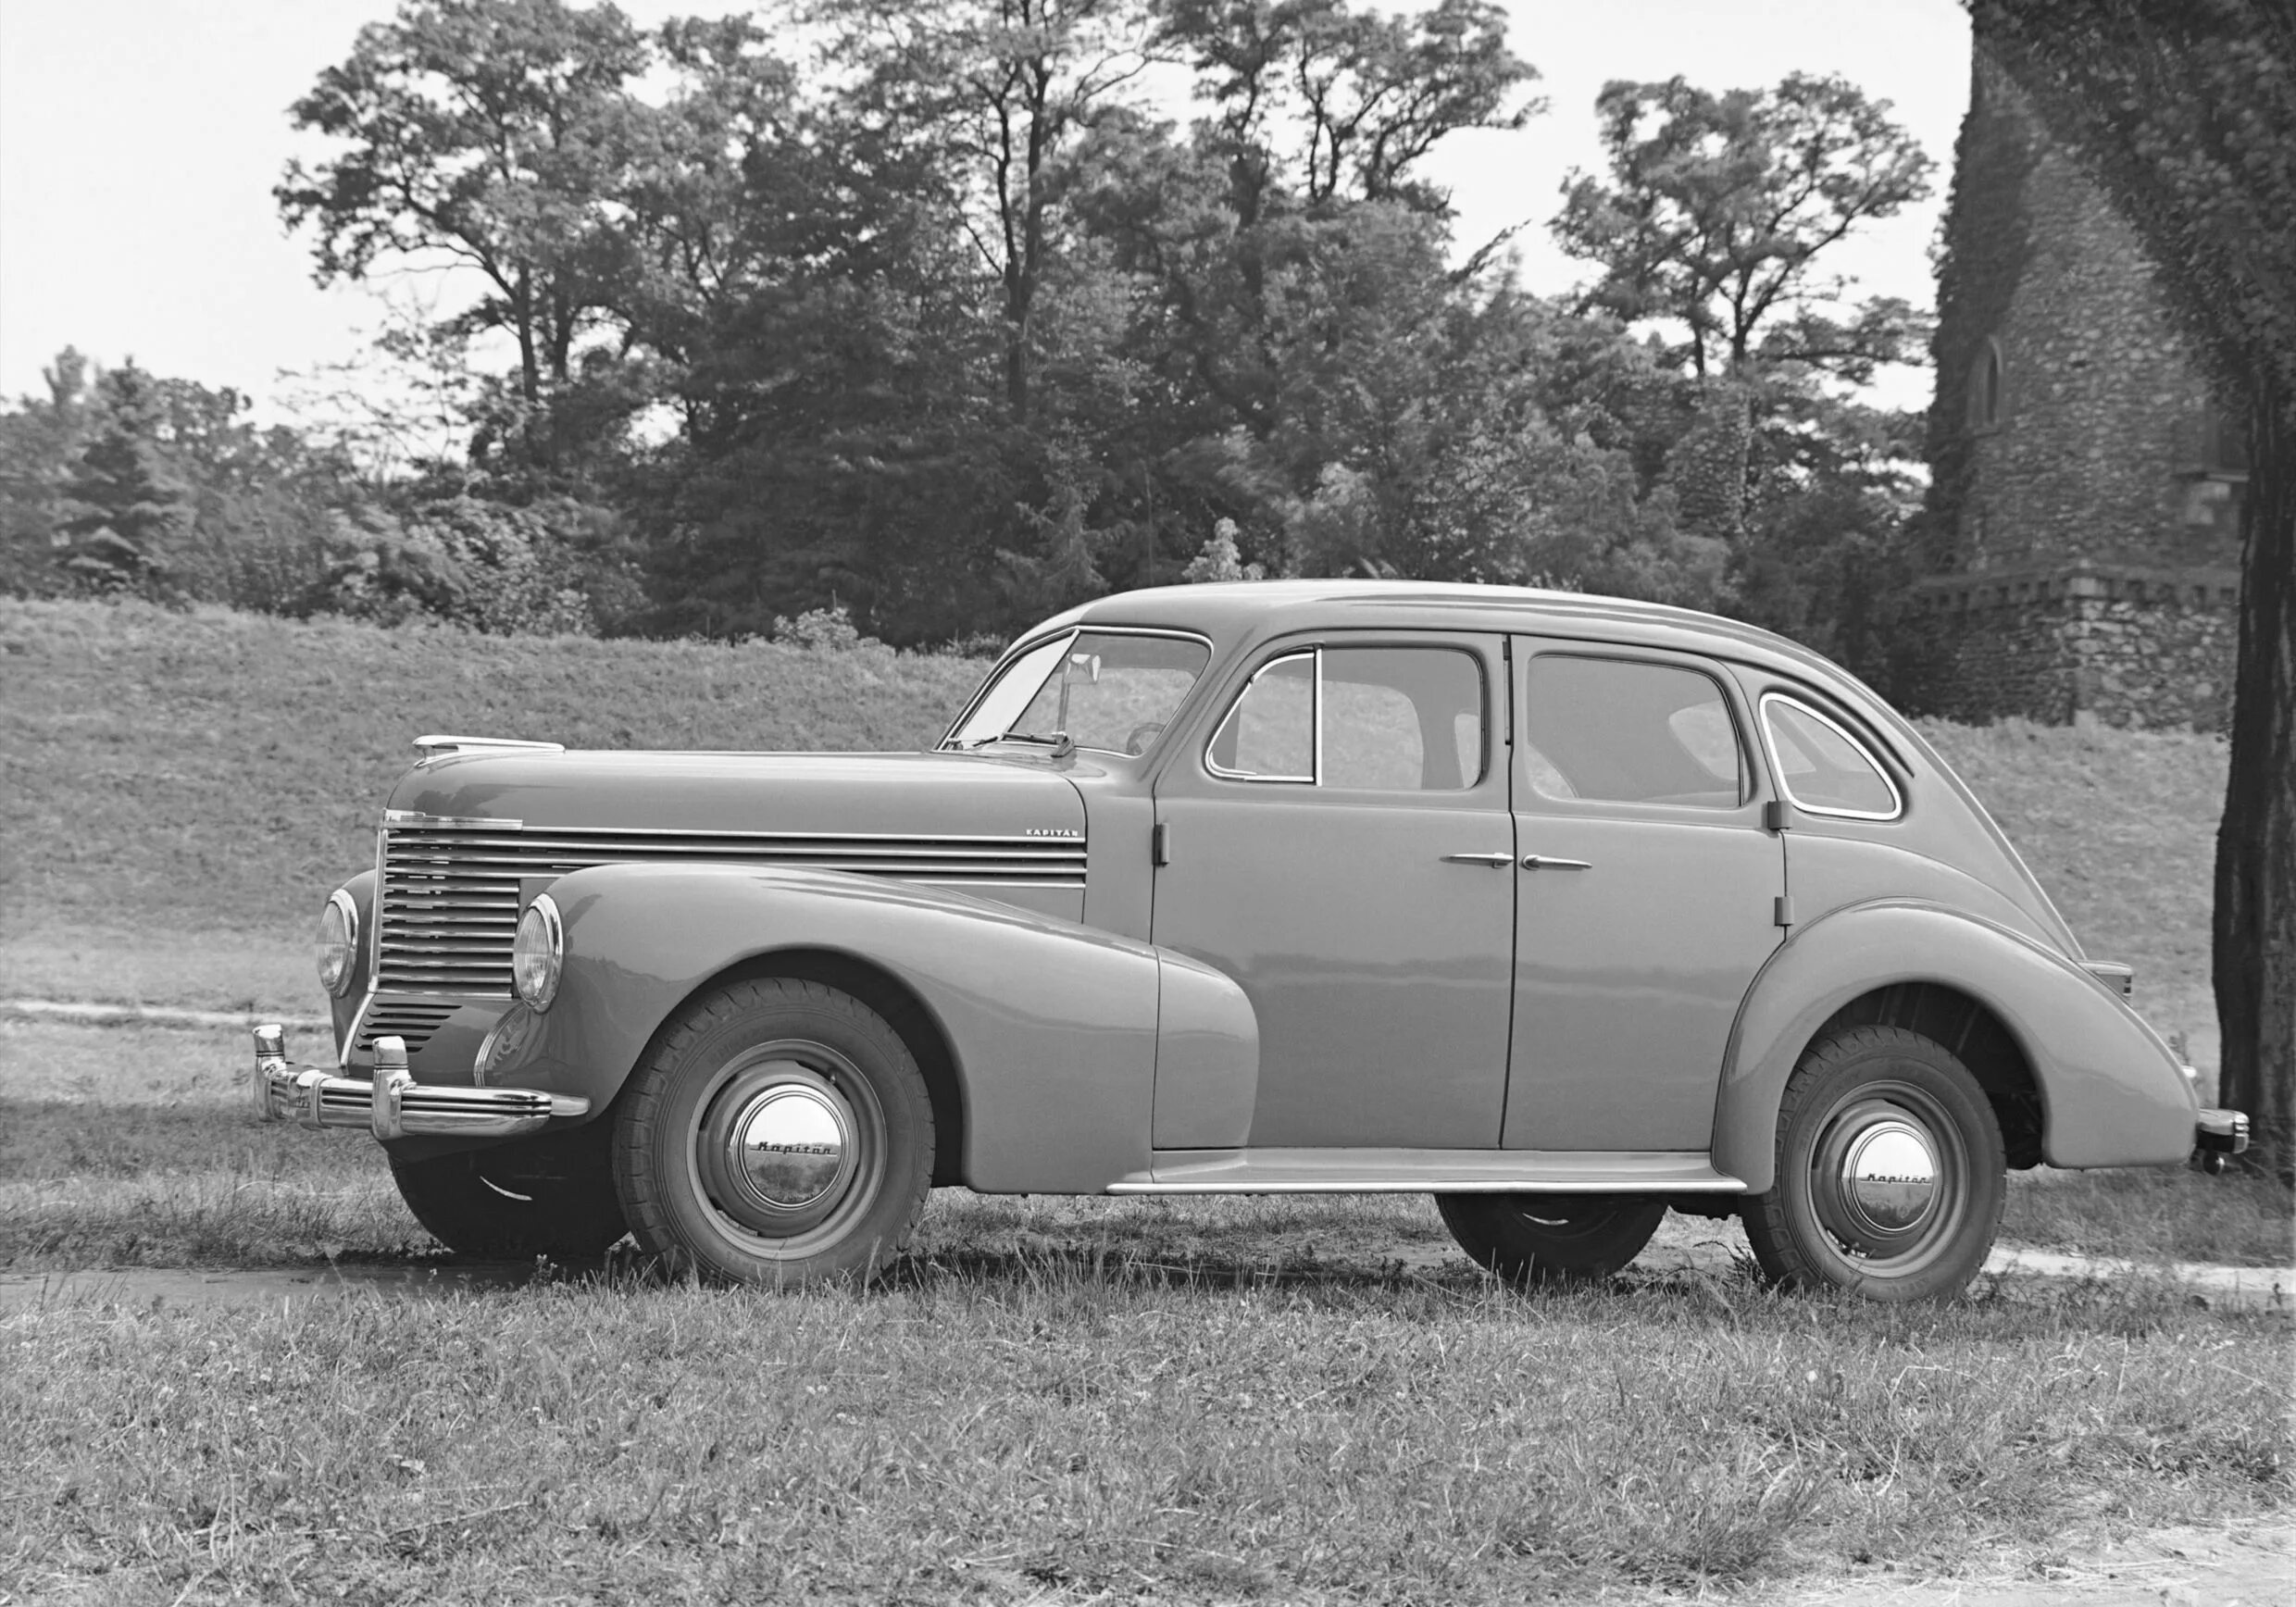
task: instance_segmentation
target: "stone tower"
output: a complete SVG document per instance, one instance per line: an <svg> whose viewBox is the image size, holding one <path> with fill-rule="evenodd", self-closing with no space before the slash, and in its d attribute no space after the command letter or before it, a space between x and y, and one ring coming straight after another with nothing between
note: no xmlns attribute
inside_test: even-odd
<svg viewBox="0 0 2296 1607"><path fill-rule="evenodd" d="M2240 430L2211 409L2205 387L2154 286L2135 237L2068 154L2053 146L2022 95L1991 61L1979 38L1940 256L1935 397L1927 424L1928 579L1915 586L1909 626L1918 640L1906 701L1960 720L2018 715L2054 724L2089 716L2121 725L2221 727L2228 707L2236 629L2239 505L2246 480Z"/></svg>

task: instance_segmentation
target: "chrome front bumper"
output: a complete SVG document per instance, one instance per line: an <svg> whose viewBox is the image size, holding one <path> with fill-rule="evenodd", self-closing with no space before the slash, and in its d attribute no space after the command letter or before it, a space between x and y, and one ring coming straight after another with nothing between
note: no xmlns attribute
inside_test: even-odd
<svg viewBox="0 0 2296 1607"><path fill-rule="evenodd" d="M376 1065L372 1080L335 1075L318 1067L291 1065L285 1058L282 1027L268 1024L254 1028L256 1056L252 1098L258 1121L295 1120L306 1127L366 1127L380 1140L412 1136L508 1138L540 1131L554 1120L587 1115L591 1102L585 1098L527 1089L426 1085L416 1082L408 1070L403 1040L385 1036L375 1041Z"/></svg>

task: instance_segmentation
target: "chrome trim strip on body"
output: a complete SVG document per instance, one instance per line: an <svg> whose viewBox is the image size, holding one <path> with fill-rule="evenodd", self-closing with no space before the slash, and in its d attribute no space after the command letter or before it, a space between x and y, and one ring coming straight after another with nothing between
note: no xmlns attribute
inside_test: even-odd
<svg viewBox="0 0 2296 1607"><path fill-rule="evenodd" d="M1229 1151L1157 1152L1146 1172L1131 1174L1108 1187L1111 1194L1389 1192L1743 1193L1744 1181L1715 1170L1708 1152L1338 1148L1267 1148Z"/></svg>

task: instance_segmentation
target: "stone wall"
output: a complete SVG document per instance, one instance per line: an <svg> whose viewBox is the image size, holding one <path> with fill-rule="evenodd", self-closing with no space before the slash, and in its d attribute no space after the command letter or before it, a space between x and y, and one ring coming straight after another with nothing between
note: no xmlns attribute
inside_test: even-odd
<svg viewBox="0 0 2296 1607"><path fill-rule="evenodd" d="M2054 724L2090 716L2119 725L2222 727L2228 705L2235 649L2239 515L2245 477L2229 459L2200 372L2172 324L2134 234L2068 154L2053 145L2022 94L1990 61L1980 32L1940 255L1936 391L1926 434L1930 469L1924 559L1934 576L1915 587L1892 690L1906 705L1972 721L2015 715Z"/></svg>
<svg viewBox="0 0 2296 1607"><path fill-rule="evenodd" d="M2218 568L2081 565L1935 578L1916 585L1909 625L1918 640L1908 702L1948 717L1978 722L2013 715L2055 725L2092 717L2117 726L2223 729L2228 716L2237 636L2238 572Z"/></svg>
<svg viewBox="0 0 2296 1607"><path fill-rule="evenodd" d="M2156 288L2135 235L2069 155L2046 142L2021 94L1978 55L1970 118L2014 122L2027 132L2016 165L2003 164L1994 181L2013 185L2023 253L1988 268L2014 278L1992 295L1960 297L1948 316L1989 322L1940 342L1935 426L1958 421L1970 459L1953 518L1949 568L1966 571L2075 561L2171 567L2221 567L2237 563L2237 478L2213 470L2207 389ZM1998 402L1990 419L1972 405L1971 391L1990 345L1998 367ZM1958 176L1955 206L1976 206L1986 174ZM2008 213L1996 204L1984 227L2003 229ZM1941 365L1949 348L1960 371L1947 373Z"/></svg>

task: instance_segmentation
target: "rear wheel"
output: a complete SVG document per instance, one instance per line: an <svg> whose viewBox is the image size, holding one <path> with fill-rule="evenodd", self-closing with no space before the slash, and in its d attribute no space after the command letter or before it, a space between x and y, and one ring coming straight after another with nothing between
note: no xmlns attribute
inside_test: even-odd
<svg viewBox="0 0 2296 1607"><path fill-rule="evenodd" d="M1903 1028L1868 1026L1832 1034L1807 1050L1788 1082L1779 1112L1776 1176L1771 1190L1746 1202L1742 1220L1756 1260L1771 1281L1793 1288L1837 1287L1889 1302L1950 1297L1964 1289L1982 1266L1997 1231L2005 1200L2004 1151L1999 1124L1981 1087L1956 1056L1935 1041Z"/></svg>
<svg viewBox="0 0 2296 1607"><path fill-rule="evenodd" d="M932 1172L935 1137L930 1100L914 1057L897 1032L867 1004L822 982L767 977L730 985L698 999L673 1019L620 1098L613 1155L617 1189L639 1246L671 1269L725 1282L782 1284L873 1275L903 1249L920 1214Z"/></svg>
<svg viewBox="0 0 2296 1607"><path fill-rule="evenodd" d="M393 1180L416 1220L452 1251L475 1257L527 1259L540 1254L568 1262L595 1258L624 1235L627 1228L613 1182L609 1155L611 1123L597 1120L579 1127L546 1133L480 1150L414 1161L390 1159Z"/></svg>
<svg viewBox="0 0 2296 1607"><path fill-rule="evenodd" d="M1467 1253L1502 1278L1513 1284L1554 1286L1603 1280L1621 1269L1641 1252L1666 1214L1665 1202L1631 1196L1474 1193L1436 1195L1439 1211L1454 1239Z"/></svg>

